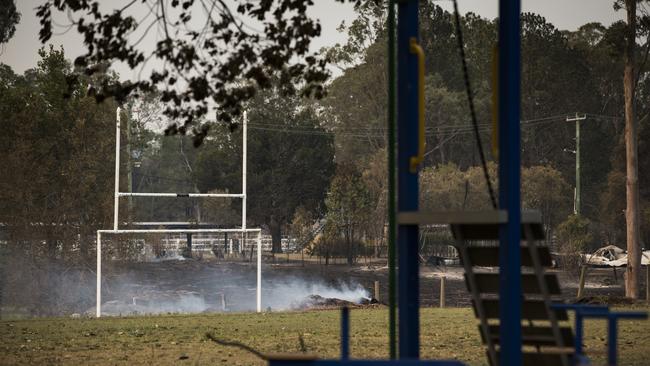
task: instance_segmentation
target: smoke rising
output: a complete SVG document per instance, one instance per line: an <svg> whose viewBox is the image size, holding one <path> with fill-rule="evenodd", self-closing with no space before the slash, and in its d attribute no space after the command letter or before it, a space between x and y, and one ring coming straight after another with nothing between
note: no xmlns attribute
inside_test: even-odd
<svg viewBox="0 0 650 366"><path fill-rule="evenodd" d="M266 286L269 290L263 291L263 306L267 306L273 309L283 310L298 309L302 306L306 298L312 295L318 295L324 298L334 298L347 301L354 303L358 303L370 297L368 290L358 283L349 283L341 282L334 285L329 285L323 282L309 282L295 277L278 283L267 283Z"/></svg>
<svg viewBox="0 0 650 366"><path fill-rule="evenodd" d="M102 314L114 316L148 314L256 311L256 266L249 263L227 263L212 261L182 260L166 260L154 262L108 262L103 264L102 291ZM4 278L3 308L22 309L23 316L64 316L76 313L91 316L95 314L95 274L91 267L73 268L54 264L47 266L32 267L27 274L25 267ZM350 279L346 272L324 275L315 266L299 267L263 265L262 309L276 311L303 309L306 305L305 300L312 295L358 303L370 297L368 290L360 283ZM26 288L30 291L20 291Z"/></svg>
<svg viewBox="0 0 650 366"><path fill-rule="evenodd" d="M256 297L255 286L241 286L231 285L221 291L209 295L206 291L190 292L184 290L164 289L153 286L143 286L138 284L129 283L120 285L121 290L113 295L119 298L128 298L139 288L140 295L132 297L132 301L122 300L108 300L102 304L102 314L109 315L152 314L177 313L229 312L252 311L256 310ZM306 280L293 276L283 278L277 278L273 281L264 281L262 287L262 310L282 311L303 309L309 296L316 295L326 298L333 298L358 303L369 298L369 292L359 284L342 282L334 285L330 285L318 280ZM94 306L87 313L94 314Z"/></svg>

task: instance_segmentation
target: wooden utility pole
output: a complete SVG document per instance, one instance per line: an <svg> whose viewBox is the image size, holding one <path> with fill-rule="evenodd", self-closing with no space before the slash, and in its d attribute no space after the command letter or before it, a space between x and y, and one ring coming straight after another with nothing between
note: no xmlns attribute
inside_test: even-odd
<svg viewBox="0 0 650 366"><path fill-rule="evenodd" d="M380 281L374 281L374 297L379 303L380 295Z"/></svg>
<svg viewBox="0 0 650 366"><path fill-rule="evenodd" d="M650 306L650 264L649 264L647 265L646 266L646 301Z"/></svg>
<svg viewBox="0 0 650 366"><path fill-rule="evenodd" d="M639 286L641 275L640 221L639 216L638 158L638 136L635 115L635 77L634 66L636 39L636 0L625 0L625 6L627 13L627 22L624 58L625 58L624 75L625 119L626 167L627 176L626 183L626 227L628 260L625 279L625 287L626 297L639 298Z"/></svg>
<svg viewBox="0 0 650 366"><path fill-rule="evenodd" d="M575 171L575 181L574 204L574 215L580 215L581 199L581 168L580 145L580 121L584 120L586 119L586 115L579 117L577 112L574 118L567 117L566 120L568 122L576 122L576 135L575 139L576 143L576 147L575 154L576 158Z"/></svg>

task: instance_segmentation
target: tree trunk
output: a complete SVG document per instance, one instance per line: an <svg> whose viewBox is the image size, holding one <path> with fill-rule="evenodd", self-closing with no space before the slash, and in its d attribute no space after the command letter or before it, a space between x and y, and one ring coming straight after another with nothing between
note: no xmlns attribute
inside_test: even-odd
<svg viewBox="0 0 650 366"><path fill-rule="evenodd" d="M192 254L192 233L186 233L186 247L187 257L190 258L191 258Z"/></svg>
<svg viewBox="0 0 650 366"><path fill-rule="evenodd" d="M354 256L353 251L354 251L353 247L353 243L348 240L347 247L348 248L347 253L347 264L351 266L352 265L353 265Z"/></svg>
<svg viewBox="0 0 650 366"><path fill-rule="evenodd" d="M637 141L638 137L635 116L635 94L634 57L636 37L636 0L625 0L627 15L627 25L625 55L624 82L625 114L626 169L627 173L626 186L626 226L628 261L626 270L625 285L626 297L639 298L639 289L641 262L640 233L639 206L638 167L638 145Z"/></svg>
<svg viewBox="0 0 650 366"><path fill-rule="evenodd" d="M47 230L46 233L46 239L45 241L46 245L47 257L50 259L55 259L57 254L57 241L55 238L53 233L49 230Z"/></svg>
<svg viewBox="0 0 650 366"><path fill-rule="evenodd" d="M272 253L282 253L281 240L281 226L279 222L273 217L272 217L270 221L269 227L271 235L272 241Z"/></svg>
<svg viewBox="0 0 650 366"><path fill-rule="evenodd" d="M89 259L88 247L88 243L92 241L94 238L84 230L80 236L79 237L79 250L81 259L85 262Z"/></svg>

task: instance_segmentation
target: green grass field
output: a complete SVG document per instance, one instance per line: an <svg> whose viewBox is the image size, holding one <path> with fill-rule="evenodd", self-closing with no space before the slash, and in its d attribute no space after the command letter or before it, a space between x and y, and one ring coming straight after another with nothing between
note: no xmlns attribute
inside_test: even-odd
<svg viewBox="0 0 650 366"><path fill-rule="evenodd" d="M90 364L113 365L139 364L152 365L182 364L189 365L264 365L257 357L239 349L217 345L208 340L205 335L209 331L217 338L242 342L266 353L299 353L303 349L324 358L337 357L339 348L339 312L333 310L301 312L256 314L252 313L229 314L183 315L90 319L71 319L61 318L0 321L0 364L57 364L73 365ZM487 364L471 309L464 308L436 309L426 308L421 311L422 356L426 358L450 358L462 360L471 365ZM360 309L351 311L351 353L354 358L387 358L387 310L383 309ZM621 324L619 345L620 365L647 365L650 352L650 321L638 322L627 321ZM603 321L590 321L586 329L586 349L591 355L595 365L604 364L606 340L606 328Z"/></svg>

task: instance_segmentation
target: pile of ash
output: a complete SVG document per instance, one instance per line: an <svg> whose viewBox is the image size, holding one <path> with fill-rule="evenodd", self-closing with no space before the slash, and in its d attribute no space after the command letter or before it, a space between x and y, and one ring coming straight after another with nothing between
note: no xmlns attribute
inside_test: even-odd
<svg viewBox="0 0 650 366"><path fill-rule="evenodd" d="M326 298L316 294L312 294L303 299L292 304L291 309L296 310L328 309L347 307L355 308L376 305L380 303L375 298L361 298L356 301L349 301L336 298Z"/></svg>

